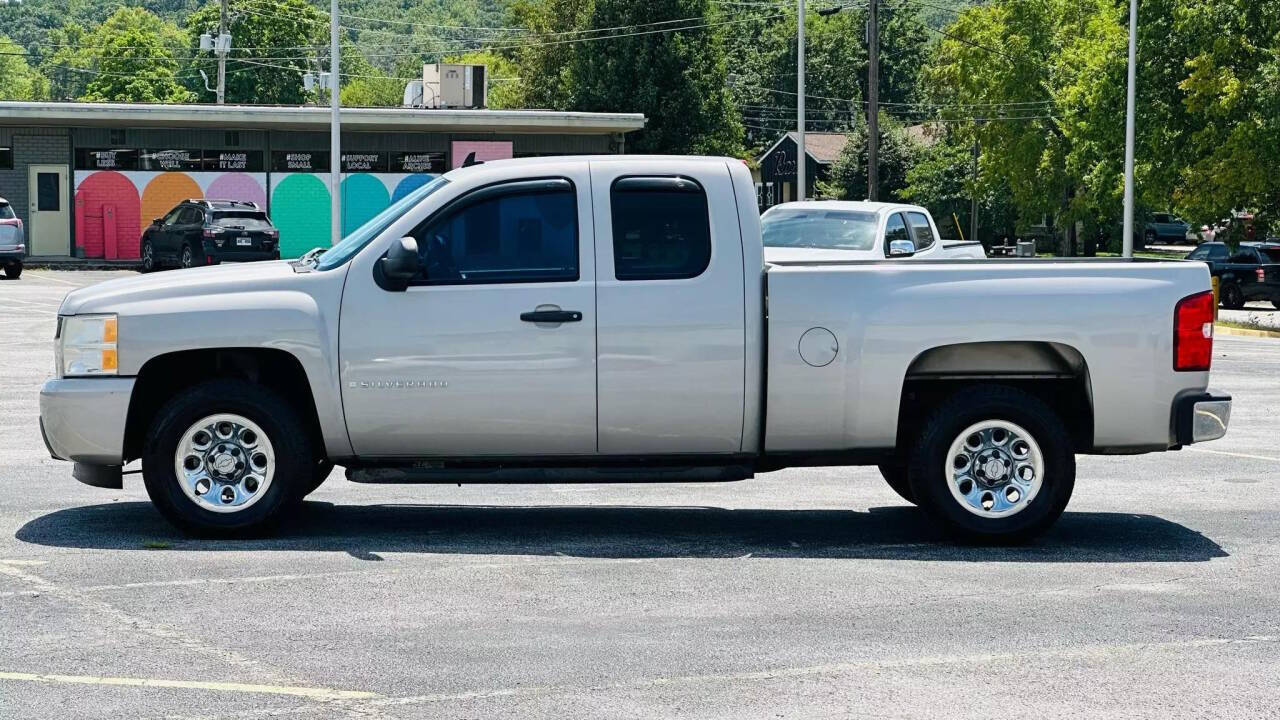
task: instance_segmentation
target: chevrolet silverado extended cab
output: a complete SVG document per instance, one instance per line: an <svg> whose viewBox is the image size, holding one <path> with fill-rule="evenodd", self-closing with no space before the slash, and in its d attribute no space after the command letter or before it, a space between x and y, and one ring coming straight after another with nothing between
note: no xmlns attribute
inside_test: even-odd
<svg viewBox="0 0 1280 720"><path fill-rule="evenodd" d="M761 216L765 262L795 260L834 260L900 258L929 259L982 259L986 257L982 243L975 241L943 240L929 211L921 206L867 201L805 201L786 203L772 207Z"/></svg>
<svg viewBox="0 0 1280 720"><path fill-rule="evenodd" d="M752 183L747 167L735 159L616 156L503 161L450 171L389 208L333 247L294 261L211 267L115 280L71 292L60 307L56 335L57 374L41 390L41 426L53 457L74 461L74 476L92 486L121 487L123 464L141 458L143 482L158 511L184 530L215 535L264 531L342 464L351 480L370 482L470 482L726 481L795 466L875 464L895 490L962 536L993 539L1029 537L1053 523L1073 492L1076 453L1128 454L1170 450L1225 434L1231 398L1208 391L1214 317L1208 271L1200 263L1127 261L765 260Z"/></svg>

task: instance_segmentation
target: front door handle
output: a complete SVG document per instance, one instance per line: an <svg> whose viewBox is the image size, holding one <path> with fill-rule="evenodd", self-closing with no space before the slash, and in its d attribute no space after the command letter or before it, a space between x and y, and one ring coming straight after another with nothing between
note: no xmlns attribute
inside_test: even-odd
<svg viewBox="0 0 1280 720"><path fill-rule="evenodd" d="M576 322L581 321L583 316L581 312L577 311L555 310L537 310L535 311L525 312L520 315L520 319L525 322L542 323L553 323Z"/></svg>

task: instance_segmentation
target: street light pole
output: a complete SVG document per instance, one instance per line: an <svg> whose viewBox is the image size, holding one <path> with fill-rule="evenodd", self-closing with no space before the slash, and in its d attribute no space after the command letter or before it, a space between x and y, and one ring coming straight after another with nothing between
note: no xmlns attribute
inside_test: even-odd
<svg viewBox="0 0 1280 720"><path fill-rule="evenodd" d="M1135 121L1137 18L1137 0L1130 0L1129 35L1127 91L1124 196L1124 214L1122 236L1122 257L1133 257L1134 187Z"/></svg>
<svg viewBox="0 0 1280 720"><path fill-rule="evenodd" d="M878 125L879 65L878 0L870 0L868 18L868 59L869 63L868 74L868 164L867 168L868 186L868 200L878 201L878 156L879 148Z"/></svg>
<svg viewBox="0 0 1280 720"><path fill-rule="evenodd" d="M798 56L797 87L797 158L796 165L798 194L797 199L803 201L807 196L806 152L805 133L805 15L805 0L798 0L798 40L797 44Z"/></svg>
<svg viewBox="0 0 1280 720"><path fill-rule="evenodd" d="M330 162L331 172L331 245L335 245L342 239L341 178L341 145L340 136L341 130L339 106L340 70L339 33L339 0L331 0L330 8L330 98L331 120Z"/></svg>

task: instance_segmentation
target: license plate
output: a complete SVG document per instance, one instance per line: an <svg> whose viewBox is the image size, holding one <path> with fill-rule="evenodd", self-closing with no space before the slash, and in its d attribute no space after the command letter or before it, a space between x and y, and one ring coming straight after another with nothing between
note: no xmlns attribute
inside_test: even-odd
<svg viewBox="0 0 1280 720"><path fill-rule="evenodd" d="M236 242L237 246L251 246L251 238L247 236L243 236L237 238Z"/></svg>

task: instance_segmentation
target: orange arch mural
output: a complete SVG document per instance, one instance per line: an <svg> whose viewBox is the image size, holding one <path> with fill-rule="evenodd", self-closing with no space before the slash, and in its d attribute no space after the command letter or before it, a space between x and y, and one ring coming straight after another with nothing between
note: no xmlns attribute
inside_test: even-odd
<svg viewBox="0 0 1280 720"><path fill-rule="evenodd" d="M193 178L183 173L164 173L158 175L149 182L143 191L141 199L141 223L149 224L154 218L161 217L183 200L203 197L203 192Z"/></svg>

